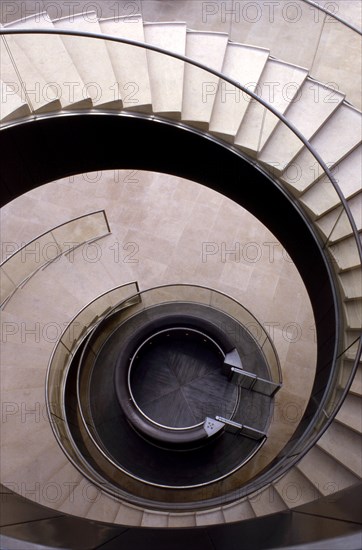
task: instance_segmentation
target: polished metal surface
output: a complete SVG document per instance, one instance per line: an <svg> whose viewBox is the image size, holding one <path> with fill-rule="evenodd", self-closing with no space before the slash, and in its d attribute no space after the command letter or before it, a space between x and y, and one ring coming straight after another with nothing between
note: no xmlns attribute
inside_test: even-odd
<svg viewBox="0 0 362 550"><path fill-rule="evenodd" d="M195 427L204 423L206 416L214 417L220 411L228 411L231 419L238 400L238 391L222 373L224 354L218 344L207 335L194 329L178 327L174 327L156 333L149 337L136 351L130 362L128 384L131 397L142 414L157 425L174 429Z"/></svg>

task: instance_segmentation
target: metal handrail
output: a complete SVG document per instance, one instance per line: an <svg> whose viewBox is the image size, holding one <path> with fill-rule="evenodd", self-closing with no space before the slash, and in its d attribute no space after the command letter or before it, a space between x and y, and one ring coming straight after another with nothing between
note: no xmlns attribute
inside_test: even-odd
<svg viewBox="0 0 362 550"><path fill-rule="evenodd" d="M103 293L98 295L79 310L66 325L60 335L49 359L45 382L45 391L47 410L49 415L53 414L50 407L49 390L50 385L51 369L52 363L59 346L63 345L67 351L68 356L70 356L75 352L74 348L70 349L64 344L63 339L69 329L84 312L99 300L120 289L127 286L134 285L138 293L139 291L138 281L130 281L130 282L119 285ZM82 333L82 341L85 339L90 330L97 327L99 323L106 319L111 313L108 308L107 311L100 312L101 319L93 320L87 327L83 327L86 331ZM122 299L113 306L111 306L113 310L121 306L131 298L135 296L132 293L132 296ZM61 394L64 394L64 377L63 377ZM77 348L82 343L78 341L77 344Z"/></svg>
<svg viewBox="0 0 362 550"><path fill-rule="evenodd" d="M0 28L0 36L13 35L33 35L37 34L42 35L55 35L74 36L86 38L90 38L124 44L141 48L165 55L172 58L185 62L209 73L230 84L248 95L264 107L273 114L290 129L310 152L320 165L335 189L345 210L355 238L360 258L362 263L362 244L359 240L357 226L349 208L348 203L339 187L336 179L320 155L294 124L289 121L286 117L266 101L248 88L217 70L209 67L204 64L178 53L168 51L163 48L142 42L115 36L104 33L94 33L86 31L57 29L32 29Z"/></svg>
<svg viewBox="0 0 362 550"><path fill-rule="evenodd" d="M38 271L43 270L63 256L71 253L79 247L90 243L105 237L111 233L110 227L105 210L103 209L84 214L71 219L58 225L30 240L0 263L0 268L3 268L6 264L32 244L46 236L51 234L59 251L57 255L41 264L31 272L21 281L15 285L15 287L0 304L0 309L4 309L5 307L17 291L19 289L24 287L32 277L36 275ZM60 228L68 225L79 220L99 213L103 214L107 230L107 233L104 233L78 243L67 250L62 250L57 241L53 233Z"/></svg>
<svg viewBox="0 0 362 550"><path fill-rule="evenodd" d="M209 73L227 82L243 92L259 103L278 118L303 144L317 161L330 181L337 194L349 221L360 259L362 263L362 244L359 240L359 236L356 224L349 207L348 203L331 171L315 149L298 129L282 114L255 93L251 91L233 79L228 77L220 72L205 65L186 56L165 50L162 48L145 43L106 34L85 32L86 31L72 31L57 29L8 29L0 28L0 35L25 34L64 35L98 39L138 47L174 58L194 66ZM358 358L361 353L362 341L361 337L354 365L352 372L355 372L358 362ZM333 289L336 309L338 312L339 306L336 297L335 283ZM318 435L326 430L333 419L332 416ZM333 361L334 365L337 358L337 351L335 346ZM350 384L347 384L342 395L346 395ZM342 405L342 399L336 407L336 409ZM316 418L320 412L320 407L314 417ZM314 443L313 440L308 446L309 449ZM331 379L327 385L330 385ZM329 15L334 16L331 12ZM306 432L310 432L309 428Z"/></svg>
<svg viewBox="0 0 362 550"><path fill-rule="evenodd" d="M29 241L17 250L11 254L4 260L0 263L0 267L3 267L9 260L27 247L34 242L40 239L46 235L60 228L73 222L92 215L100 213L103 213L109 234L111 232L109 223L104 209L99 210L90 212L86 214L81 215L71 219L56 226L51 229L40 234L36 237ZM66 251L67 253L70 251Z"/></svg>
<svg viewBox="0 0 362 550"><path fill-rule="evenodd" d="M67 362L64 369L64 374L59 388L61 407L61 415L59 419L64 421L67 436L70 447L79 460L80 464L75 461L68 449L64 448L56 428L52 426L53 431L60 446L68 458L79 471L94 483L115 496L119 496L114 487L110 486L103 480L99 482L99 475L83 456L78 449L66 421L65 390L66 380L70 366L70 359L86 337L91 338L101 323L108 319L129 302L138 297L142 304L142 295L156 291L171 288L185 288L205 290L210 292L210 297L214 294L221 295L240 307L245 312L260 326L265 337L263 345L268 341L275 356L279 379L276 383L280 388L282 380L279 358L273 342L267 332L260 324L255 316L242 304L227 294L209 287L198 285L183 283L160 285L141 291L139 290L137 281L132 281L109 290L98 296L81 308L66 325L54 347L48 363L46 378L46 405L49 418L55 415L51 408L50 393L50 388L52 364L58 348L61 344L66 348ZM82 333L82 340L77 342L75 347L68 349L62 341L68 330L84 312L100 299L123 287L135 284L137 292L130 295L118 302L87 327L86 331ZM79 411L81 420L90 440L100 455L117 471L134 479L159 488L170 488L170 486L144 480L122 468L104 451L89 428L82 406L80 404ZM246 459L231 471L212 481L214 483L234 473L251 461L255 455L265 443L266 436L261 439L259 444ZM196 485L176 487L180 489L189 489L204 486L209 483L203 483ZM238 322L237 318L220 308L214 308L227 314ZM77 390L79 404L79 374L78 372ZM161 304L175 303L167 298ZM145 305L145 310L157 304L152 305ZM244 326L251 338L255 338ZM269 361L265 358L266 363L269 368ZM185 301L191 301L186 296ZM94 477L89 476L89 470ZM195 303L199 303L195 297Z"/></svg>
<svg viewBox="0 0 362 550"><path fill-rule="evenodd" d="M322 6L313 0L301 0L304 2L312 6L328 15L350 29L351 30L361 35L362 35L362 31L341 17Z"/></svg>

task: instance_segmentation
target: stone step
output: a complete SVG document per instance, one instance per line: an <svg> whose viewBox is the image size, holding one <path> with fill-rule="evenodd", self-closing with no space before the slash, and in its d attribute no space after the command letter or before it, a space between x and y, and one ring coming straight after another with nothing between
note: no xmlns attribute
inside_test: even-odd
<svg viewBox="0 0 362 550"><path fill-rule="evenodd" d="M354 330L361 331L362 321L362 298L350 299L352 300L345 301L343 305L347 324L347 328Z"/></svg>
<svg viewBox="0 0 362 550"><path fill-rule="evenodd" d="M344 99L344 95L323 84L313 80L309 76L304 82L300 89L298 100L292 103L286 112L286 117L303 135L306 139L310 140L322 127L333 114ZM266 144L261 151L258 158L263 163L267 165L272 165L276 173L281 174L302 150L304 146L298 137L294 135L290 129L285 126L282 122L279 122Z"/></svg>
<svg viewBox="0 0 362 550"><path fill-rule="evenodd" d="M87 516L95 502L100 499L101 492L99 488L95 486L87 479L82 476L77 482L76 480L72 481L69 488L70 492L70 497L65 499L57 508L59 512L82 517L87 517Z"/></svg>
<svg viewBox="0 0 362 550"><path fill-rule="evenodd" d="M41 74L47 84L45 88L39 92L47 98L48 88L53 89L63 108L90 108L92 103L89 97L83 94L84 84L73 62L64 46L61 37L54 35L38 34L34 41L34 35L28 34L22 35L14 35L13 39L26 54L33 65ZM54 26L46 12L44 12L33 16L30 16L5 26L7 28L36 29L45 29L54 30Z"/></svg>
<svg viewBox="0 0 362 550"><path fill-rule="evenodd" d="M354 362L357 357L359 341L359 335L354 332L356 331L346 331L345 336L345 342L344 346L346 350L344 353L345 360L350 360ZM360 355L358 360L359 364L362 364L362 356Z"/></svg>
<svg viewBox="0 0 362 550"><path fill-rule="evenodd" d="M141 527L156 528L164 528L168 527L168 518L169 514L166 512L161 512L149 510L144 510L141 523Z"/></svg>
<svg viewBox="0 0 362 550"><path fill-rule="evenodd" d="M15 447L18 451L21 447L21 442L19 436L29 439L33 433L35 437L42 438L42 445L48 445L47 436L49 432L49 425L46 410L44 407L44 386L39 387L29 387L5 389L1 388L2 412L1 422L2 440L4 446L2 460L2 467L1 474L10 479L9 475L14 471L22 467L25 457L20 454L12 460L11 453Z"/></svg>
<svg viewBox="0 0 362 550"><path fill-rule="evenodd" d="M360 434L362 433L362 402L361 398L355 395L349 394L346 398L336 417L336 420Z"/></svg>
<svg viewBox="0 0 362 550"><path fill-rule="evenodd" d="M316 224L324 236L328 237L330 242L336 242L347 237L352 234L352 229L351 224L345 211L343 211L341 205L321 217L316 222ZM358 231L361 231L362 227L362 192L347 201ZM315 199L313 202L313 213L316 214L321 211L316 204ZM306 200L310 205L312 203L310 195Z"/></svg>
<svg viewBox="0 0 362 550"><path fill-rule="evenodd" d="M221 137L236 136L240 125L250 104L250 96L225 81L221 80L215 95L211 119L209 127L209 131ZM235 43L228 43L222 69L223 74L245 86L252 91L255 91L262 73L267 62L269 53L268 50Z"/></svg>
<svg viewBox="0 0 362 550"><path fill-rule="evenodd" d="M340 199L336 191L330 182L325 180L321 180L305 192L300 198L301 203L306 207L311 214L313 218L318 218L317 225L323 230L333 229L334 241L351 234L350 224L346 215L342 215L341 220L337 220L341 210L337 208L340 204ZM361 223L362 214L361 210L362 190L359 194L355 195L348 200L348 204L350 208L357 225L357 229L361 229ZM334 224L338 224L334 230Z"/></svg>
<svg viewBox="0 0 362 550"><path fill-rule="evenodd" d="M67 502L71 502L73 498L73 492L75 488L81 482L83 477L80 473L66 457L64 457L65 461L64 465L48 480L49 490L45 493L48 500L48 506L55 509L61 509L62 505L66 506ZM57 497L52 500L50 500L51 490L52 486Z"/></svg>
<svg viewBox="0 0 362 550"><path fill-rule="evenodd" d="M273 485L288 508L294 508L315 500L320 497L320 493L307 477L300 472L297 468L292 468Z"/></svg>
<svg viewBox="0 0 362 550"><path fill-rule="evenodd" d="M22 97L21 85L19 80L14 70L14 75L11 81L5 82L0 79L0 122L8 122L14 120L20 119L30 114L31 112L29 105ZM2 52L5 47L1 44Z"/></svg>
<svg viewBox="0 0 362 550"><path fill-rule="evenodd" d="M190 512L182 513L172 513L172 512L168 514L168 527L172 528L176 528L195 527L196 525L195 513Z"/></svg>
<svg viewBox="0 0 362 550"><path fill-rule="evenodd" d="M94 490L89 488L89 498L93 501L90 507L85 516L88 519L96 521L101 521L111 523L115 522L116 517L118 514L120 506L120 502L116 499L100 490L98 487L93 486ZM94 492L94 496L95 497L91 496L91 491Z"/></svg>
<svg viewBox="0 0 362 550"><path fill-rule="evenodd" d="M347 299L359 298L362 297L362 271L359 267L355 269L344 273L339 274L339 280L342 286L345 297Z"/></svg>
<svg viewBox="0 0 362 550"><path fill-rule="evenodd" d="M359 68L361 64L360 43L360 34L357 32L353 32L346 26L327 16L327 18L319 17L319 22L323 25L313 57L313 75L319 80L326 82L332 82L336 89L342 89L351 103L361 109L361 104L362 100L360 90L360 86L357 84L356 75L360 73ZM346 10L351 10L349 15L346 19L351 21L351 16L354 25L359 25L356 20L360 18L354 10L354 8L358 10L358 14L360 13L358 4L341 1L343 2L338 2L338 15L345 19ZM327 4L323 4L327 8Z"/></svg>
<svg viewBox="0 0 362 550"><path fill-rule="evenodd" d="M240 521L250 519L255 517L255 513L248 499L231 504L223 506L222 510L226 523Z"/></svg>
<svg viewBox="0 0 362 550"><path fill-rule="evenodd" d="M289 170L289 177L283 174L282 179L290 191L298 198L302 195L302 201L304 200L307 208L313 219L320 215L323 209L325 211L335 208L338 213L337 207L340 205L340 199L338 195L334 190L332 184L327 176L322 174L322 170L319 164L310 156L311 160L310 164L310 168L313 172L313 177L317 180L314 184L304 189L301 172L296 165L293 173ZM346 199L353 200L352 204L356 204L357 208L357 218L360 218L358 206L361 195L360 175L362 171L362 147L359 146L352 151L339 163L333 167L332 172L340 189ZM332 223L327 223L324 232L328 231L333 223L333 213L331 213L329 218ZM322 208L316 203L321 196ZM323 225L319 227L323 232ZM343 219L341 223L343 227Z"/></svg>
<svg viewBox="0 0 362 550"><path fill-rule="evenodd" d="M340 178L339 169L341 162L361 143L361 127L362 121L360 112L345 102L342 102L333 114L311 140L311 144L316 150L335 176L338 182ZM295 158L293 163L298 166L298 177L292 182L288 170L283 174L282 179L294 187L300 192L307 190L322 174L322 169L317 162L312 159L309 151L304 148L302 152Z"/></svg>
<svg viewBox="0 0 362 550"><path fill-rule="evenodd" d="M14 86L16 90L27 103L31 112L40 113L52 112L60 110L62 105L53 88L49 86L47 82L39 70L32 62L28 56L28 52L23 51L17 42L16 37L7 35L6 37L2 37L1 48L1 78L7 85Z"/></svg>
<svg viewBox="0 0 362 550"><path fill-rule="evenodd" d="M346 468L350 470L354 474L361 477L362 471L361 467L362 463L361 458L361 437L353 430L337 422L333 422L332 424L324 434L317 442L318 447L327 453Z"/></svg>
<svg viewBox="0 0 362 550"><path fill-rule="evenodd" d="M350 389L350 393L354 395L362 396L362 368L360 364L358 367L355 375Z"/></svg>
<svg viewBox="0 0 362 550"><path fill-rule="evenodd" d="M298 96L299 90L308 75L307 69L299 67L289 64L277 59L269 58L256 88L256 93L281 113L283 115L293 101L298 101ZM250 104L236 137L234 143L249 154L255 156L258 151L263 148L279 121L279 119L254 99Z"/></svg>
<svg viewBox="0 0 362 550"><path fill-rule="evenodd" d="M329 246L329 249L336 263L339 270L344 271L360 267L360 260L356 244L354 237L347 237L347 238Z"/></svg>
<svg viewBox="0 0 362 550"><path fill-rule="evenodd" d="M255 514L258 517L267 515L282 511L288 509L285 503L278 493L273 485L271 485L266 488L256 492L251 495L248 499Z"/></svg>
<svg viewBox="0 0 362 550"><path fill-rule="evenodd" d="M315 486L317 491L323 496L327 496L353 485L358 481L357 477L330 456L323 449L314 446L302 459L297 465L296 468L301 471L308 480Z"/></svg>
<svg viewBox="0 0 362 550"><path fill-rule="evenodd" d="M360 146L355 149L339 164L335 168L333 172L337 180L337 182L343 193L343 194L347 199L360 192L361 188L362 159L362 146Z"/></svg>
<svg viewBox="0 0 362 550"><path fill-rule="evenodd" d="M149 113L152 111L152 102L148 68L147 53L143 48L107 41L106 45L112 64L115 76L119 86L119 92L122 98L124 110L141 111ZM100 26L103 33L141 42L145 42L143 24L141 15L130 15L125 17L104 19L100 21Z"/></svg>
<svg viewBox="0 0 362 550"><path fill-rule="evenodd" d="M204 526L225 523L225 519L222 512L220 508L209 510L196 512L195 517L196 522L196 526Z"/></svg>
<svg viewBox="0 0 362 550"><path fill-rule="evenodd" d="M142 522L143 514L143 510L134 506L124 503L120 503L119 506L118 512L115 518L114 523L118 523L123 525L127 525L140 526Z"/></svg>
<svg viewBox="0 0 362 550"><path fill-rule="evenodd" d="M165 55L154 52L148 51L147 55L150 79L153 109L154 113L172 118L181 119L183 85L184 81L184 62ZM183 55L186 53L186 23L144 23L144 30L146 42L152 45Z"/></svg>
<svg viewBox="0 0 362 550"><path fill-rule="evenodd" d="M337 192L329 180L326 178L319 181L304 193L299 199L302 204L306 209L312 219L315 219L330 211L335 206L340 204L340 199Z"/></svg>
<svg viewBox="0 0 362 550"><path fill-rule="evenodd" d="M217 77L189 64L185 64L182 112L182 121L203 129L207 129L211 118L214 101L219 81ZM228 35L223 33L219 33L196 31L187 31L186 56L207 66L217 71L221 71L228 42Z"/></svg>
<svg viewBox="0 0 362 550"><path fill-rule="evenodd" d="M18 404L15 410L6 409L6 415L2 414L2 438L1 481L5 484L10 481L14 486L15 491L30 499L47 506L51 506L49 494L53 494L54 484L59 481L57 474L66 464L67 460L56 441L50 426L46 410L44 386L40 387L20 389L10 389L2 392L3 403ZM57 495L59 492L59 487L57 487ZM67 481L66 477L63 481Z"/></svg>
<svg viewBox="0 0 362 550"><path fill-rule="evenodd" d="M362 367L361 362L357 367L357 369L355 373L354 378L350 387L349 392L351 395L362 396ZM353 361L347 358L344 358L342 367L340 370L339 380L340 386L344 388L348 381L351 374L354 363Z"/></svg>
<svg viewBox="0 0 362 550"><path fill-rule="evenodd" d="M60 491L67 491L66 485L67 479L57 478L57 471L61 469L67 460L54 439L51 444L43 444L39 439L38 434L30 432L26 435L22 434L22 439L21 444L15 445L10 445L7 452L3 452L2 461L2 475L1 480L4 485L12 488L17 493L29 499L38 503L52 508L60 496ZM23 456L23 462L9 472L7 466L9 462L17 465L17 461L13 458L20 452ZM29 443L33 438L39 443L35 446ZM28 461L24 456L27 456Z"/></svg>
<svg viewBox="0 0 362 550"><path fill-rule="evenodd" d="M98 39L80 37L62 36L62 40L84 83L82 93L90 96L95 107L101 106L112 109L122 109L122 100L119 93L117 81L108 52L105 41ZM95 12L88 12L87 17L82 14L76 14L69 18L65 17L60 19L54 20L54 25L56 29L84 31L94 33L102 33L100 25Z"/></svg>

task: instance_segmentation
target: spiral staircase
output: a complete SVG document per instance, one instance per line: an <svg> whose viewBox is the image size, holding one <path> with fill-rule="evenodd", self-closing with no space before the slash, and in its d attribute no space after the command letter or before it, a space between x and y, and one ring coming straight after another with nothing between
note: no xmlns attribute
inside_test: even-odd
<svg viewBox="0 0 362 550"><path fill-rule="evenodd" d="M361 113L352 57L359 34L346 23L348 13L327 28L331 16L308 1L300 0L267 28L239 2L198 2L199 20L193 21L194 9L187 2L141 3L138 10L104 16L94 10L68 16L43 12L7 22L1 28L1 71L2 287L2 449L1 472L3 548L81 548L158 547L236 548L242 536L245 548L281 548L309 542L309 548L334 548L341 536L344 549L362 546L358 497L361 485L361 228ZM270 379L280 390L271 396L271 417L265 424L265 440L234 468L210 481L197 483L202 474L189 458L196 482L192 487L162 486L161 461L159 484L132 478L127 471L116 477L91 437L97 438L86 412L79 412L72 364L92 353L107 337L98 335L144 309L150 322L152 307L164 304L181 312L184 301L191 312L191 303L230 316L244 326L262 327L251 334L266 356ZM296 38L289 49L281 42L290 38L295 6L319 16L323 24L313 60L304 59ZM258 251L268 243L268 259L245 257L234 245L242 240ZM228 453L243 436L240 432L221 436L231 441ZM302 328L300 339L279 327ZM345 53L349 63L340 71L337 63ZM284 246L294 263L278 253ZM322 52L332 44L327 65ZM279 28L278 41L271 35Z"/></svg>

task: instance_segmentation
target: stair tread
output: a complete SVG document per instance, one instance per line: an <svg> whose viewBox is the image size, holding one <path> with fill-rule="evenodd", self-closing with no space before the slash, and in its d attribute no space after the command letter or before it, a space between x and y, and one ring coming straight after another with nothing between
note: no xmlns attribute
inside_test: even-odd
<svg viewBox="0 0 362 550"><path fill-rule="evenodd" d="M257 517L268 515L277 512L282 511L287 509L286 505L272 484L264 489L256 492L251 496L250 495L248 499L254 512Z"/></svg>
<svg viewBox="0 0 362 550"><path fill-rule="evenodd" d="M35 112L40 113L61 110L61 103L51 88L47 84L47 82L39 71L34 65L15 39L15 36L8 35L1 40L1 77L3 81L10 84L18 82L18 74L21 79L22 90L30 109ZM17 68L17 72L15 72L13 61ZM47 90L46 94L41 92ZM9 51L12 53L10 58Z"/></svg>
<svg viewBox="0 0 362 550"><path fill-rule="evenodd" d="M94 106L106 106L109 108L122 108L122 102L118 92L117 81L108 52L105 41L88 38L67 36L63 35L62 40L81 77L84 84L82 92L87 94L91 97ZM81 14L74 15L70 18L66 17L52 21L56 29L86 31L84 32L102 33L100 25L95 12L89 12L86 18Z"/></svg>
<svg viewBox="0 0 362 550"><path fill-rule="evenodd" d="M173 528L193 527L197 525L196 524L195 513L190 512L182 513L174 513L170 512L168 516L168 527Z"/></svg>
<svg viewBox="0 0 362 550"><path fill-rule="evenodd" d="M358 298L362 297L362 268L357 268L357 269L344 273L339 274L339 279L342 285L344 293L346 299L351 299Z"/></svg>
<svg viewBox="0 0 362 550"><path fill-rule="evenodd" d="M6 122L22 118L30 114L31 112L29 105L21 96L21 88L19 80L15 72L11 82L6 82L0 80L1 97L0 110L0 122Z"/></svg>
<svg viewBox="0 0 362 550"><path fill-rule="evenodd" d="M107 41L107 47L122 99L124 109L150 111L152 102L148 68L147 53L143 48L135 47L120 43L114 43ZM140 42L145 42L145 40L142 17L139 15L131 15L125 17L106 19L100 21L101 30L105 33L119 37Z"/></svg>
<svg viewBox="0 0 362 550"><path fill-rule="evenodd" d="M84 84L77 70L64 45L60 36L52 35L37 35L36 42L31 34L27 35L15 35L13 38L26 53L33 64L39 71L46 82L57 84L57 93L63 108L68 108L72 106L79 108L85 107L87 108L91 107L91 102L88 97L84 97L83 92ZM45 11L43 13L28 17L5 26L8 28L18 28L29 29L36 28L54 30L54 25ZM41 90L42 95L47 95L48 86L43 90ZM65 83L72 83L72 87L66 85Z"/></svg>
<svg viewBox="0 0 362 550"><path fill-rule="evenodd" d="M347 469L320 448L314 446L302 459L297 465L297 468L314 484L317 489L323 496L327 496L355 484L358 478Z"/></svg>
<svg viewBox="0 0 362 550"><path fill-rule="evenodd" d="M315 500L319 498L320 494L314 485L296 468L292 468L280 479L273 484L275 488L286 505L290 509L307 503Z"/></svg>
<svg viewBox="0 0 362 550"><path fill-rule="evenodd" d="M49 502L44 502L45 505L59 510L66 501L71 501L73 497L73 491L75 487L79 485L83 477L80 473L66 457L64 457L65 461L64 465L55 473L51 477L49 481L49 485L55 484L59 490L56 498L52 501L49 499L48 490L45 494L45 499Z"/></svg>
<svg viewBox="0 0 362 550"><path fill-rule="evenodd" d="M286 112L291 102L297 95L299 90L308 74L308 70L271 58L269 58L256 89L256 93L263 99L269 103L282 114ZM235 139L235 144L248 150L256 152L264 146L278 123L279 119L273 114L268 111L260 104L252 100Z"/></svg>
<svg viewBox="0 0 362 550"><path fill-rule="evenodd" d="M104 522L113 523L118 513L120 504L119 501L103 492L100 489L96 488L94 490L94 497L90 494L88 498L93 501L85 516L88 520L100 521Z"/></svg>
<svg viewBox="0 0 362 550"><path fill-rule="evenodd" d="M88 479L81 477L80 480L72 482L70 487L71 491L71 497L65 499L57 509L61 512L82 517L86 517L95 501L100 498L100 489L92 484Z"/></svg>
<svg viewBox="0 0 362 550"><path fill-rule="evenodd" d="M248 499L227 505L223 506L222 510L226 523L240 521L256 517L254 511Z"/></svg>
<svg viewBox="0 0 362 550"><path fill-rule="evenodd" d="M346 317L347 327L348 329L357 330L361 331L362 325L362 300L360 297L359 299L355 299L344 302L343 307L344 305L344 312Z"/></svg>
<svg viewBox="0 0 362 550"><path fill-rule="evenodd" d="M328 211L340 203L340 199L337 192L328 178L324 178L305 192L299 199L301 203L307 207L313 217L321 216Z"/></svg>
<svg viewBox="0 0 362 550"><path fill-rule="evenodd" d="M195 513L196 526L201 526L212 525L216 524L225 523L225 520L221 508L211 510L203 511L199 511Z"/></svg>
<svg viewBox="0 0 362 550"><path fill-rule="evenodd" d="M311 140L311 144L319 154L335 176L339 181L339 168L333 169L361 143L361 127L362 121L360 112L343 101L332 115L315 135ZM315 161L311 166L311 156L309 151L304 148L302 152L295 158L294 162L298 165L299 173L299 177L296 181L296 186L299 191L303 191L310 187L313 183L321 174L321 168L317 166ZM288 183L288 172L285 179Z"/></svg>
<svg viewBox="0 0 362 550"><path fill-rule="evenodd" d="M182 112L182 120L184 121L203 126L208 126L211 116L215 94L219 80L217 77L189 64L185 64ZM213 33L193 31L188 31L186 42L186 56L207 66L215 70L221 71L228 42L228 35L221 33ZM213 94L209 95L210 89Z"/></svg>
<svg viewBox="0 0 362 550"><path fill-rule="evenodd" d="M182 97L184 77L184 62L171 57L150 51L147 54L153 107L153 111L160 114L167 113L171 114L175 113L180 119L182 107ZM185 55L186 49L186 24L180 23L145 23L144 27L145 39L147 43L181 55Z"/></svg>
<svg viewBox="0 0 362 550"><path fill-rule="evenodd" d="M170 515L166 512L160 512L148 510L144 510L142 518L141 527L158 528L166 528L168 525L168 517Z"/></svg>
<svg viewBox="0 0 362 550"><path fill-rule="evenodd" d="M142 522L143 512L141 509L124 503L120 503L118 511L116 516L114 522L119 524L126 525L140 526Z"/></svg>
<svg viewBox="0 0 362 550"><path fill-rule="evenodd" d="M250 97L245 93L225 81L221 80L215 95L209 130L217 134L235 136L250 104ZM255 91L260 77L267 62L269 54L268 50L235 43L228 43L222 69L222 73L226 76L238 82L242 85L247 86L251 91Z"/></svg>
<svg viewBox="0 0 362 550"><path fill-rule="evenodd" d="M356 372L355 376L350 389L350 393L357 395L361 397L362 395L362 368L360 364Z"/></svg>
<svg viewBox="0 0 362 550"><path fill-rule="evenodd" d="M291 104L286 112L286 117L301 133L306 139L310 140L321 128L334 113L344 98L344 95L337 92L326 86L307 77L300 89L300 94L297 101ZM290 129L280 122L259 155L260 161L266 164L273 164L279 172L283 172L288 165L298 154L304 146L298 137L294 135ZM282 142L283 147L279 147Z"/></svg>
<svg viewBox="0 0 362 550"><path fill-rule="evenodd" d="M318 440L317 445L334 458L353 473L361 477L362 472L361 469L361 440L360 435L347 427L337 422L333 422L323 436Z"/></svg>
<svg viewBox="0 0 362 550"><path fill-rule="evenodd" d="M329 246L329 250L330 250L340 270L343 271L350 269L354 269L360 265L360 260L356 243L354 237L350 236L345 239L338 242Z"/></svg>
<svg viewBox="0 0 362 550"><path fill-rule="evenodd" d="M343 403L341 408L336 416L336 420L340 422L346 426L352 429L361 434L362 432L362 400L357 396L349 394Z"/></svg>
<svg viewBox="0 0 362 550"><path fill-rule="evenodd" d="M281 178L288 186L292 191L297 196L322 182L331 185L322 168L312 156L311 153L304 150L302 154L303 159L296 158L295 164L299 166L295 174L290 170L284 172ZM350 151L344 158L337 163L333 163L331 171L337 182L344 196L348 199L360 191L361 187L360 180L360 176L362 169L362 147L358 146ZM299 160L303 160L303 164L299 164ZM332 201L331 206L337 203Z"/></svg>
<svg viewBox="0 0 362 550"><path fill-rule="evenodd" d="M334 242L347 237L352 234L352 226L345 211L342 212L342 207L338 206L320 217L316 222L316 224L325 236L329 238L330 242ZM354 196L347 201L358 231L361 231L362 227L362 192ZM320 214L320 210L314 206L313 208L315 214ZM316 199L314 199L314 205L316 204Z"/></svg>

